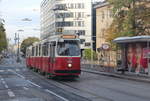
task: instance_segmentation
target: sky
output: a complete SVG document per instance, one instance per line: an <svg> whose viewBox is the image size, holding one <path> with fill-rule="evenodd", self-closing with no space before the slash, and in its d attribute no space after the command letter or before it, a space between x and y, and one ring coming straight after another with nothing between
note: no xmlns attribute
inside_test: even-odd
<svg viewBox="0 0 150 101"><path fill-rule="evenodd" d="M39 37L40 37L40 8L40 4L42 0L2 0L0 3L0 17L4 19L5 21L5 25L7 36L7 37L12 40L9 42L14 43L14 41L15 33L19 33L21 41L26 38L30 36ZM28 18L32 21L24 21L22 20L26 18ZM19 30L24 30L22 31L17 31Z"/></svg>
<svg viewBox="0 0 150 101"><path fill-rule="evenodd" d="M20 42L28 37L40 37L40 4L42 0L0 0L0 18L3 18L5 21L5 26L8 39L10 39L10 43L14 44L12 43L16 42L14 41L15 33L19 33L20 37ZM22 19L27 19L25 18L30 18L28 19L32 21L25 21ZM100 0L93 0L96 1L102 1ZM17 31L19 30L24 30L22 31Z"/></svg>

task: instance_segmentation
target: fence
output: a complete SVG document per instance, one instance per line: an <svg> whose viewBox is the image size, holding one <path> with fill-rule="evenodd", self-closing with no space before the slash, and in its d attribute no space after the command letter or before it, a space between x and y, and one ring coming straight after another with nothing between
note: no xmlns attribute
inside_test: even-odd
<svg viewBox="0 0 150 101"><path fill-rule="evenodd" d="M93 62L89 60L82 59L81 62L81 66L84 68L93 69L101 71L110 72L114 72L116 68L116 52L114 51L108 50L110 51L103 51L99 52L97 56L97 60L94 60ZM91 63L93 66L92 67L94 68L91 68Z"/></svg>

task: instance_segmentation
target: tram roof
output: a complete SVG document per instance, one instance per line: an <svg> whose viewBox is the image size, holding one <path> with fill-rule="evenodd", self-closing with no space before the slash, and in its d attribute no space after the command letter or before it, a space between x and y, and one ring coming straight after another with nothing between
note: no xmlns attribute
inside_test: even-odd
<svg viewBox="0 0 150 101"><path fill-rule="evenodd" d="M118 43L128 43L141 42L148 42L146 41L150 42L150 36L135 36L133 37L119 37L113 40L113 42Z"/></svg>

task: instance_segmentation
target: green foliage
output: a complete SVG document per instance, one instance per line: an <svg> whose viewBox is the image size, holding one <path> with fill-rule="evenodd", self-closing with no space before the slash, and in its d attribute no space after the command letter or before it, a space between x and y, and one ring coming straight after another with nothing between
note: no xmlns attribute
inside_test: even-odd
<svg viewBox="0 0 150 101"><path fill-rule="evenodd" d="M107 31L108 35L107 41L111 42L114 38L124 36L128 36L145 35L150 35L150 3L146 0L114 0L107 0L113 7L112 12L113 10L114 18L113 23Z"/></svg>
<svg viewBox="0 0 150 101"><path fill-rule="evenodd" d="M21 50L25 55L26 53L26 48L33 44L35 42L39 41L39 39L35 37L30 37L24 40L23 41L21 44Z"/></svg>
<svg viewBox="0 0 150 101"><path fill-rule="evenodd" d="M0 52L5 49L7 49L7 40L4 26L1 22L0 25Z"/></svg>
<svg viewBox="0 0 150 101"><path fill-rule="evenodd" d="M83 53L83 55L84 59L91 60L91 52L93 52L93 59L96 60L97 59L97 55L95 51L91 51L91 49L85 49Z"/></svg>

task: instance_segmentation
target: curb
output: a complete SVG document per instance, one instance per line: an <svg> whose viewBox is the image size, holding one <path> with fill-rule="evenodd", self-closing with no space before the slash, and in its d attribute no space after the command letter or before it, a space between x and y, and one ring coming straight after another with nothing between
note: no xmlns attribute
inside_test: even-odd
<svg viewBox="0 0 150 101"><path fill-rule="evenodd" d="M82 69L80 69L84 72L92 73L105 76L118 78L123 79L135 81L140 82L150 83L150 77L141 78L141 77L137 75L130 77L128 76L130 75L121 74L113 73L101 72L92 70Z"/></svg>

